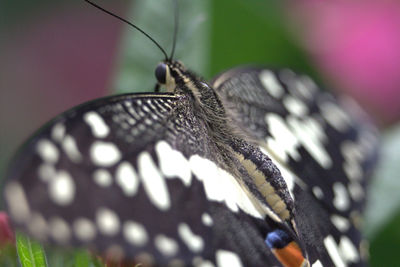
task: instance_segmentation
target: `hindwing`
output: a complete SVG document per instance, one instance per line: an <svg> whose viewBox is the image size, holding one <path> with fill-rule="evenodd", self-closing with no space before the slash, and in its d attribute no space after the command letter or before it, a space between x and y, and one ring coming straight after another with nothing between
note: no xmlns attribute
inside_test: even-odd
<svg viewBox="0 0 400 267"><path fill-rule="evenodd" d="M252 67L242 67L225 72L214 79L212 84L228 109L228 114L238 127L260 146L264 152L277 164L284 177L293 196L296 210L296 221L300 235L307 245L318 249L315 255L309 255L312 263L325 255L327 261L321 260L324 266L332 265L343 266L350 264L361 264L363 260L358 253L366 251L360 235L361 213L365 203L366 185L377 159L378 136L376 130L362 110L351 99L335 97L327 92L322 92L308 76L297 74L287 69L280 70Z"/></svg>

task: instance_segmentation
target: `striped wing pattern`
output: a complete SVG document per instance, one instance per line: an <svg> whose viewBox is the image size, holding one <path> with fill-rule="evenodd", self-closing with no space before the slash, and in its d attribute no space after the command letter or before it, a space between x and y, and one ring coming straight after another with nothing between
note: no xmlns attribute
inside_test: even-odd
<svg viewBox="0 0 400 267"><path fill-rule="evenodd" d="M193 115L188 100L183 97L165 94L152 95L127 95L111 97L93 101L66 112L47 125L26 144L22 153L15 159L9 175L11 181L6 185L5 197L10 214L17 227L26 231L38 239L62 245L86 246L112 257L125 258L147 265L187 265L226 266L231 264L256 266L260 264L279 264L264 243L264 235L271 229L265 222L246 213L254 207L231 174L216 165L218 154L206 134L204 124ZM255 255L248 255L249 250Z"/></svg>
<svg viewBox="0 0 400 267"><path fill-rule="evenodd" d="M265 153L275 161L287 181L296 205L298 232L309 233L311 227L317 229L316 234L303 237L307 244L318 249L316 255L310 255L311 264L323 255L328 256L324 266L329 265L330 259L335 266L360 265L364 263L360 253L365 254L365 242L360 237L361 214L365 201L365 187L377 159L378 134L366 116L358 106L349 99L340 99L326 92L322 92L308 76L297 74L287 69L277 70L243 67L228 71L215 78L212 85L224 101L224 105L229 107L232 118L238 126L260 145Z"/></svg>
<svg viewBox="0 0 400 267"><path fill-rule="evenodd" d="M15 226L42 240L69 246L86 246L116 258L126 258L145 265L198 266L277 266L281 264L265 243L266 235L277 228L287 229L287 225L264 217L255 206L254 200L234 176L233 172L220 164L222 155L208 133L207 125L194 112L194 102L185 94L158 93L154 94L129 94L98 99L67 111L49 123L28 141L11 165L4 194L7 206ZM375 150L377 144L375 131L364 118L343 112L336 99L327 94L318 92L314 83L310 79L287 70L278 72L260 68L241 68L226 72L217 77L212 84L237 128L275 162L284 177L295 205L294 219L301 248L313 266L363 266L362 242L358 229L360 217L365 198L365 183L376 157Z"/></svg>

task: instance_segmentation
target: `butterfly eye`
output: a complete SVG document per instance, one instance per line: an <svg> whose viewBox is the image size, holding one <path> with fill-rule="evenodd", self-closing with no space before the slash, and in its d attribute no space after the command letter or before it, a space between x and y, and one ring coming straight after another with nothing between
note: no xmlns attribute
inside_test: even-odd
<svg viewBox="0 0 400 267"><path fill-rule="evenodd" d="M155 75L157 80L160 84L164 84L166 83L167 69L167 65L165 63L161 62L161 64L160 62L156 68L155 73Z"/></svg>

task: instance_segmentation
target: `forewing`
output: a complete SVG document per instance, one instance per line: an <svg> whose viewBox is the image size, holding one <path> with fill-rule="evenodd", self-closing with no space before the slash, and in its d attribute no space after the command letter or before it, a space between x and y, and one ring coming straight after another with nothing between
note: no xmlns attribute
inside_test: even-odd
<svg viewBox="0 0 400 267"><path fill-rule="evenodd" d="M231 70L221 74L213 80L212 84L222 99L230 117L238 130L260 145L279 167L288 184L294 198L296 210L296 221L298 225L300 237L317 250L316 255L310 255L311 263L323 255L328 256L337 265L349 263L361 263L359 254L361 238L359 230L361 218L360 214L365 202L365 186L376 161L378 144L376 131L360 108L350 99L336 97L326 92L322 92L308 76L297 74L287 69L276 71L264 68L243 67ZM341 247L351 253L340 252Z"/></svg>
<svg viewBox="0 0 400 267"><path fill-rule="evenodd" d="M218 152L208 136L205 125L193 113L192 102L185 96L162 94L147 95L131 94L100 99L82 105L66 112L49 123L24 146L12 163L9 171L4 193L7 207L15 226L39 239L62 245L86 246L112 257L129 259L138 263L162 265L171 264L197 265L217 262L221 266L228 262L254 266L276 264L276 260L264 243L265 234L270 230L268 224L255 215L251 202L231 174L218 166Z"/></svg>

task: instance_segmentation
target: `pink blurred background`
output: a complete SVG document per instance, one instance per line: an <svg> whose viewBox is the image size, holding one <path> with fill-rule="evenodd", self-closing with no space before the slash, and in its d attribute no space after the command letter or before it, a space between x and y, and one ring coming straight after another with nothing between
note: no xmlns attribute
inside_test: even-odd
<svg viewBox="0 0 400 267"><path fill-rule="evenodd" d="M374 116L378 124L382 126L389 125L397 121L400 116L400 2L382 0L370 1L328 1L308 0L291 3L288 14L297 24L293 23L296 32L321 72L329 79L334 88L352 95L361 104Z"/></svg>

